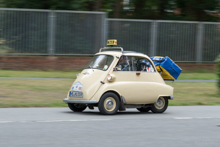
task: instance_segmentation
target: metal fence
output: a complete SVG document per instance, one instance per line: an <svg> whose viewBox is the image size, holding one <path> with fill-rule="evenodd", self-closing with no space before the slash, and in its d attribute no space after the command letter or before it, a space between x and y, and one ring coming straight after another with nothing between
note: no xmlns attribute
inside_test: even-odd
<svg viewBox="0 0 220 147"><path fill-rule="evenodd" d="M105 12L64 11L21 9L12 9L0 8L0 55L92 55L98 51L100 47L104 47L107 39L118 39L118 45L124 47L124 50L130 50L144 53L150 56L168 56L175 61L182 62L213 62L220 53L220 23L181 21L142 20L128 19L108 19Z"/></svg>
<svg viewBox="0 0 220 147"><path fill-rule="evenodd" d="M108 19L109 29L108 38L117 38L119 44L127 50L133 50L147 54L150 56L156 56L154 55L163 56L168 56L177 62L213 62L220 53L220 23L197 22L187 21L169 21L155 20L157 21L149 20L140 20L118 19Z"/></svg>
<svg viewBox="0 0 220 147"><path fill-rule="evenodd" d="M101 46L104 46L105 34L106 12L95 12L73 11L33 10L35 9L12 9L0 8L0 55L92 55L98 51Z"/></svg>

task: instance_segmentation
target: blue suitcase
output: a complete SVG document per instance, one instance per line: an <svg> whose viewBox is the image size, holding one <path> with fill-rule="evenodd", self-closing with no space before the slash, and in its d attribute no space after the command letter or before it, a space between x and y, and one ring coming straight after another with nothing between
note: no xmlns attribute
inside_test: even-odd
<svg viewBox="0 0 220 147"><path fill-rule="evenodd" d="M179 76L182 70L178 65L173 62L170 58L166 56L167 57L160 57L154 56L156 57L151 57L151 59L154 63L156 67L158 72L160 72L163 79L166 80L176 80Z"/></svg>

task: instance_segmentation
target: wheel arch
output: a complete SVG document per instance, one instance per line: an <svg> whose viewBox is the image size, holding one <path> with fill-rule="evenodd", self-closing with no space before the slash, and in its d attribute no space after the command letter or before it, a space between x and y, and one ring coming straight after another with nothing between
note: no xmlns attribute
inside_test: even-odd
<svg viewBox="0 0 220 147"><path fill-rule="evenodd" d="M121 97L117 91L113 90L108 90L106 91L101 95L100 100L101 98L104 94L105 94L109 92L111 92L117 95L119 99L119 102L121 102Z"/></svg>
<svg viewBox="0 0 220 147"><path fill-rule="evenodd" d="M168 99L173 100L173 96L164 95L160 95L158 96L156 101L161 97Z"/></svg>

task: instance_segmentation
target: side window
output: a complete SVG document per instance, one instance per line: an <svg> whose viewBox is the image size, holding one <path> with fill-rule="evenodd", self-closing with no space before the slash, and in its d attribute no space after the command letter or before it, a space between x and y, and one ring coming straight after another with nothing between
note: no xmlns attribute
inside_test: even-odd
<svg viewBox="0 0 220 147"><path fill-rule="evenodd" d="M114 71L134 71L151 72L155 72L155 70L150 61L147 59L135 56L121 56L121 59L120 57L119 61L114 69Z"/></svg>
<svg viewBox="0 0 220 147"><path fill-rule="evenodd" d="M128 56L121 56L121 59L120 57L119 61L114 69L114 71L132 71L132 57Z"/></svg>
<svg viewBox="0 0 220 147"><path fill-rule="evenodd" d="M151 63L148 59L139 57L134 57L133 66L134 64L134 71L150 72L155 72L155 70Z"/></svg>

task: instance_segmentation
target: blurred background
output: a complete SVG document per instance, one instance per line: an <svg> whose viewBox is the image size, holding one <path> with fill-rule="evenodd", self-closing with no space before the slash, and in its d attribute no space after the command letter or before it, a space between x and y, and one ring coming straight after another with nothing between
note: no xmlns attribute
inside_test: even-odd
<svg viewBox="0 0 220 147"><path fill-rule="evenodd" d="M171 105L202 105L207 104L211 105L220 104L217 86L216 82L218 78L216 73L216 59L220 52L220 1L218 0L110 0L46 0L0 0L0 98L0 107L23 106L65 106L61 101L65 97L68 90L75 78L75 74L81 72L93 55L106 45L107 39L118 39L118 45L125 49L144 53L150 56L168 56L177 63L183 69L183 73L179 77L180 80L211 80L211 82L197 83L178 83L174 84L177 101L171 102ZM186 91L191 92L188 96L184 96ZM38 98L42 96L43 94L44 98ZM50 101L46 100L46 96Z"/></svg>
<svg viewBox="0 0 220 147"><path fill-rule="evenodd" d="M74 0L64 0L61 2L57 0L50 0L46 1L42 0L1 0L0 19L0 55L92 55L98 51L100 47L104 47L107 39L118 39L118 45L123 47L126 50L131 50L145 53L150 56L158 55L167 56L178 62L213 62L219 53L220 43L220 38L219 34L220 30L219 16L219 0L124 0L111 0L107 1L101 0L84 0L80 1Z"/></svg>

